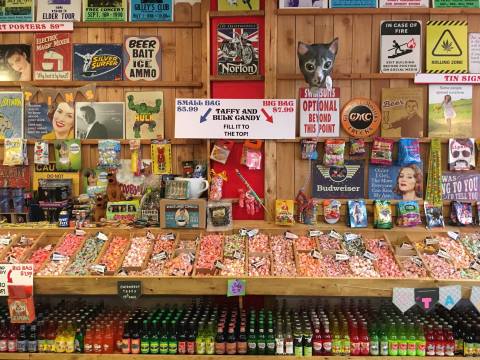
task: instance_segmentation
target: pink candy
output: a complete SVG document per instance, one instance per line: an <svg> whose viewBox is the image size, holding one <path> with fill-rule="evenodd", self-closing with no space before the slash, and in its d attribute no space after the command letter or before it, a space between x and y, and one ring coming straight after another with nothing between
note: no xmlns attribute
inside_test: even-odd
<svg viewBox="0 0 480 360"><path fill-rule="evenodd" d="M319 245L321 250L341 250L341 245L339 239L332 237L327 234L322 234L319 238Z"/></svg>
<svg viewBox="0 0 480 360"><path fill-rule="evenodd" d="M301 236L297 239L295 239L295 246L297 251L308 251L316 248L316 241L312 238L305 236Z"/></svg>
<svg viewBox="0 0 480 360"><path fill-rule="evenodd" d="M249 245L249 252L253 252L268 253L270 252L269 239L267 235L263 234L258 234L253 237L248 239Z"/></svg>
<svg viewBox="0 0 480 360"><path fill-rule="evenodd" d="M416 263L414 262L412 257L407 257L401 261L401 264L404 270L403 271L405 277L410 278L424 278L428 277L427 272L424 266L420 266Z"/></svg>
<svg viewBox="0 0 480 360"><path fill-rule="evenodd" d="M311 256L310 253L303 252L299 252L297 256L298 256L298 266L299 264L298 272L298 276L307 277L320 277L324 276L322 265L322 261Z"/></svg>
<svg viewBox="0 0 480 360"><path fill-rule="evenodd" d="M424 262L429 269L433 276L437 279L459 279L461 276L460 272L456 269L455 269L453 265L449 263L446 259L442 258L435 254L423 254L422 258Z"/></svg>
<svg viewBox="0 0 480 360"><path fill-rule="evenodd" d="M337 261L334 255L325 254L322 259L322 269L325 277L347 277L352 275L352 272L349 266L349 261Z"/></svg>
<svg viewBox="0 0 480 360"><path fill-rule="evenodd" d="M26 262L34 265L34 270L35 274L39 271L43 264L49 259L51 251L52 251L52 245L48 245L43 248L38 249L33 252L30 257Z"/></svg>
<svg viewBox="0 0 480 360"><path fill-rule="evenodd" d="M168 261L165 265L164 274L170 276L187 276L191 275L193 269L193 265L192 265L190 256L186 253L183 253L178 256Z"/></svg>
<svg viewBox="0 0 480 360"><path fill-rule="evenodd" d="M245 274L245 264L243 259L241 260L235 259L225 258L223 262L224 268L221 270L220 275L223 276L241 276Z"/></svg>
<svg viewBox="0 0 480 360"><path fill-rule="evenodd" d="M365 258L362 256L354 256L350 257L350 266L353 274L357 276L364 277L379 277L379 275L375 269L374 270L373 262L369 259Z"/></svg>
<svg viewBox="0 0 480 360"><path fill-rule="evenodd" d="M71 258L67 257L63 260L57 261L51 261L40 271L38 275L43 276L57 276L62 274L65 270L69 263L70 259Z"/></svg>
<svg viewBox="0 0 480 360"><path fill-rule="evenodd" d="M367 251L368 250L373 253L377 258L374 262L378 271L382 277L403 277L403 274L395 260L394 256L385 240L381 239L368 239L366 242Z"/></svg>
<svg viewBox="0 0 480 360"><path fill-rule="evenodd" d="M274 236L271 240L273 259L273 274L276 276L296 276L296 269L293 248L292 241L287 239L283 236Z"/></svg>
<svg viewBox="0 0 480 360"><path fill-rule="evenodd" d="M198 255L197 268L198 269L214 270L215 266L215 262L222 259L223 251L223 246L222 248L223 240L223 235L210 234L202 237L200 242L200 246Z"/></svg>
<svg viewBox="0 0 480 360"><path fill-rule="evenodd" d="M125 257L124 261L122 265L123 268L136 267L142 267L147 256L151 248L151 241L146 237L136 237L132 239L130 247Z"/></svg>
<svg viewBox="0 0 480 360"><path fill-rule="evenodd" d="M469 254L466 250L461 243L447 237L439 237L439 247L446 251L450 257L452 261L457 268L468 268L472 260Z"/></svg>
<svg viewBox="0 0 480 360"><path fill-rule="evenodd" d="M271 262L269 257L263 256L264 257L259 256L249 257L249 276L270 276L271 274L270 270L271 266Z"/></svg>
<svg viewBox="0 0 480 360"><path fill-rule="evenodd" d="M73 234L67 234L60 244L55 248L55 252L59 253L65 256L72 256L79 248L83 242L84 240L84 236L81 236Z"/></svg>

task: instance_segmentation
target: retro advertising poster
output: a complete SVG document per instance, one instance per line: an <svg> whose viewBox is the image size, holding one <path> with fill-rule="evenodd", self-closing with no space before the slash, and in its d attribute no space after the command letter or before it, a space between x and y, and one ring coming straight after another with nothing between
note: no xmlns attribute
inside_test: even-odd
<svg viewBox="0 0 480 360"><path fill-rule="evenodd" d="M159 37L153 36L148 37L125 37L124 44L124 56L125 70L124 68L125 79L133 81L143 80L148 81L154 81L161 78L161 41Z"/></svg>
<svg viewBox="0 0 480 360"><path fill-rule="evenodd" d="M34 6L34 0L0 0L0 22L33 22Z"/></svg>
<svg viewBox="0 0 480 360"><path fill-rule="evenodd" d="M71 33L36 33L34 36L34 42L33 49L34 53L33 76L34 80L71 80L72 70L72 44Z"/></svg>
<svg viewBox="0 0 480 360"><path fill-rule="evenodd" d="M480 0L432 0L433 7L436 8L478 8L480 5Z"/></svg>
<svg viewBox="0 0 480 360"><path fill-rule="evenodd" d="M312 138L319 137L338 137L340 132L340 88L335 87L331 90L323 89L319 89L319 94L314 96L308 88L300 88L300 137Z"/></svg>
<svg viewBox="0 0 480 360"><path fill-rule="evenodd" d="M312 178L312 197L322 199L329 199L338 198L347 199L364 198L365 194L364 181L364 161L346 160L344 166L336 166L328 167L323 165L322 161L314 161L311 166Z"/></svg>
<svg viewBox="0 0 480 360"><path fill-rule="evenodd" d="M382 8L400 8L406 7L404 8L411 7L424 7L428 8L429 6L429 0L380 0L379 7Z"/></svg>
<svg viewBox="0 0 480 360"><path fill-rule="evenodd" d="M381 62L380 66L381 72L386 73L411 72L416 73L421 71L421 21L383 21L381 24Z"/></svg>
<svg viewBox="0 0 480 360"><path fill-rule="evenodd" d="M260 1L258 0L218 0L218 10L221 11L240 11L259 10L260 8ZM297 2L300 0L296 0Z"/></svg>
<svg viewBox="0 0 480 360"><path fill-rule="evenodd" d="M127 21L127 0L83 0L83 21L89 22L100 21L104 22L115 21Z"/></svg>
<svg viewBox="0 0 480 360"><path fill-rule="evenodd" d="M218 75L255 75L259 74L259 25L255 23L221 23L217 25L217 71Z"/></svg>
<svg viewBox="0 0 480 360"><path fill-rule="evenodd" d="M81 1L77 0L41 0L37 2L37 10L36 17L37 21L57 21L61 22L70 21L81 21Z"/></svg>
<svg viewBox="0 0 480 360"><path fill-rule="evenodd" d="M23 138L23 121L24 99L22 92L6 92L0 91L0 139L13 138Z"/></svg>
<svg viewBox="0 0 480 360"><path fill-rule="evenodd" d="M150 21L173 21L174 0L131 0L130 3L129 17L129 21L133 22Z"/></svg>
<svg viewBox="0 0 480 360"><path fill-rule="evenodd" d="M164 110L163 91L143 91L141 92L127 92L125 102L125 123L126 139L162 139L164 136Z"/></svg>
<svg viewBox="0 0 480 360"><path fill-rule="evenodd" d="M480 201L480 174L476 173L448 172L444 172L442 175L442 191L444 200L473 201Z"/></svg>
<svg viewBox="0 0 480 360"><path fill-rule="evenodd" d="M101 81L122 80L123 76L122 59L122 46L118 44L75 44L73 48L73 80L90 81Z"/></svg>

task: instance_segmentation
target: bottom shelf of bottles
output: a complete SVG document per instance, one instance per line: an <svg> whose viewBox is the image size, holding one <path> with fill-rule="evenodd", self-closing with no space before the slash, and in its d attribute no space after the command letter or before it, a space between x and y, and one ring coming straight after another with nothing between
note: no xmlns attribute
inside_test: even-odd
<svg viewBox="0 0 480 360"><path fill-rule="evenodd" d="M122 360L120 359L136 360L140 358L144 359L159 360L171 360L176 355L152 355L112 354L42 354L38 353L34 354L20 354L0 354L0 360L15 360L24 360L28 359L35 360L92 360L96 359L101 360L113 359ZM293 356L253 355L187 355L186 358L190 360L217 360L241 359L256 360L277 359L275 360L298 358ZM336 359L349 360L347 359L365 360L373 356L314 356L315 359L335 360ZM387 359L396 359L401 360L412 359L412 356L377 356L373 358L380 360ZM428 360L438 359L440 357L433 356L429 357L417 357ZM456 359L467 359L475 357L467 357L457 356L449 358ZM180 359L184 356L177 355Z"/></svg>

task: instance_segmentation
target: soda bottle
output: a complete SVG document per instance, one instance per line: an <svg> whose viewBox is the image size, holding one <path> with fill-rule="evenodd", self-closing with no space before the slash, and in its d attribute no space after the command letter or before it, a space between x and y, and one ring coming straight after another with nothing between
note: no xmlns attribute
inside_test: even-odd
<svg viewBox="0 0 480 360"><path fill-rule="evenodd" d="M399 324L398 331L398 355L401 356L406 356L408 351L408 341L405 329L405 325L403 322Z"/></svg>
<svg viewBox="0 0 480 360"><path fill-rule="evenodd" d="M103 347L102 352L108 354L109 354L113 353L114 347L114 334L113 329L111 324L110 323L105 326L105 330L103 335Z"/></svg>
<svg viewBox="0 0 480 360"><path fill-rule="evenodd" d="M170 324L170 328L168 342L168 353L172 355L173 355L177 354L178 346L177 339L176 324L176 320L172 320Z"/></svg>
<svg viewBox="0 0 480 360"><path fill-rule="evenodd" d="M311 357L312 355L312 333L310 327L306 323L305 328L305 329L303 337L303 353L305 357Z"/></svg>
<svg viewBox="0 0 480 360"><path fill-rule="evenodd" d="M398 356L398 351L399 345L395 327L395 323L391 322L389 327L388 336L388 348L389 356Z"/></svg>
<svg viewBox="0 0 480 360"><path fill-rule="evenodd" d="M121 352L122 350L122 343L123 337L124 325L123 321L119 321L115 330L115 351L117 352Z"/></svg>
<svg viewBox="0 0 480 360"><path fill-rule="evenodd" d="M96 353L102 353L103 351L103 330L101 326L97 324L95 327L94 337L93 346L93 352ZM134 353L133 350L133 339L132 342L132 353Z"/></svg>
<svg viewBox="0 0 480 360"><path fill-rule="evenodd" d="M312 340L313 351L313 355L315 356L319 356L323 354L322 338L321 334L321 330L319 324L317 324L314 328L314 332Z"/></svg>
<svg viewBox="0 0 480 360"><path fill-rule="evenodd" d="M369 338L370 342L369 351L371 356L378 356L380 353L380 349L379 338L377 330L377 328L373 323L370 329L370 334Z"/></svg>
<svg viewBox="0 0 480 360"><path fill-rule="evenodd" d="M249 327L249 332L247 340L247 354L250 355L256 355L257 353L257 341L255 331L255 327L254 320L251 320Z"/></svg>
<svg viewBox="0 0 480 360"><path fill-rule="evenodd" d="M464 349L463 353L465 357L472 356L476 355L475 354L474 342L475 342L472 324L467 324L467 329L465 333L464 340Z"/></svg>
<svg viewBox="0 0 480 360"><path fill-rule="evenodd" d="M177 339L178 343L177 348L178 346L178 354L184 355L187 354L187 343L185 329L185 321L182 320L179 324L178 329Z"/></svg>
<svg viewBox="0 0 480 360"><path fill-rule="evenodd" d="M259 322L258 334L257 341L257 354L260 355L265 355L266 353L266 339L264 331L264 324L263 322ZM259 319L261 320L262 318L260 317Z"/></svg>
<svg viewBox="0 0 480 360"><path fill-rule="evenodd" d="M130 335L131 343L131 353L134 354L139 354L140 352L140 343L141 339L140 332L140 325L138 321L134 319L132 326L132 331Z"/></svg>
<svg viewBox="0 0 480 360"><path fill-rule="evenodd" d="M237 352L237 342L235 334L234 324L230 324L228 329L228 333L226 341L226 351L227 355L235 355Z"/></svg>
<svg viewBox="0 0 480 360"><path fill-rule="evenodd" d="M218 355L224 355L226 352L226 344L225 340L224 331L223 329L220 325L217 329L217 334L215 340L215 354Z"/></svg>
<svg viewBox="0 0 480 360"><path fill-rule="evenodd" d="M68 322L67 320L67 325L65 331L65 352L68 353L74 353L75 349L75 330L73 326L73 323L70 319Z"/></svg>
<svg viewBox="0 0 480 360"><path fill-rule="evenodd" d="M237 342L237 350L238 354L243 355L247 354L247 350L248 348L247 343L247 339L246 328L244 323L242 323L240 327L240 330Z"/></svg>
<svg viewBox="0 0 480 360"><path fill-rule="evenodd" d="M47 339L47 352L51 353L56 352L55 347L56 329L56 325L54 321L53 320L49 320L48 326Z"/></svg>
<svg viewBox="0 0 480 360"><path fill-rule="evenodd" d="M276 342L273 327L273 321L269 321L268 323L268 327L266 339L266 354L269 355L275 355L276 349Z"/></svg>
<svg viewBox="0 0 480 360"><path fill-rule="evenodd" d="M0 352L7 352L8 350L8 335L9 337L8 330L8 329L5 318L0 321Z"/></svg>
<svg viewBox="0 0 480 360"><path fill-rule="evenodd" d="M8 352L17 352L17 334L16 329L14 324L10 324L9 331L9 335L7 343Z"/></svg>
<svg viewBox="0 0 480 360"><path fill-rule="evenodd" d="M417 352L416 346L417 342L417 340L415 334L414 324L410 322L407 327L407 355L410 356L416 356Z"/></svg>
<svg viewBox="0 0 480 360"><path fill-rule="evenodd" d="M209 355L213 355L215 352L215 335L214 330L213 321L209 321L207 327L207 331L206 331L204 336L205 340L205 354Z"/></svg>
<svg viewBox="0 0 480 360"><path fill-rule="evenodd" d="M196 354L196 340L195 323L192 321L190 321L188 327L188 332L186 341L187 345L187 354L192 355Z"/></svg>
<svg viewBox="0 0 480 360"><path fill-rule="evenodd" d="M474 356L480 356L480 324L477 323L474 327Z"/></svg>
<svg viewBox="0 0 480 360"><path fill-rule="evenodd" d="M19 335L17 341L17 352L22 353L27 352L27 341L26 326L25 324L21 324L19 327Z"/></svg>
<svg viewBox="0 0 480 360"><path fill-rule="evenodd" d="M379 341L380 344L379 348L381 357L382 356L388 356L389 354L389 340L388 335L386 329L386 325L381 323Z"/></svg>
<svg viewBox="0 0 480 360"><path fill-rule="evenodd" d="M438 356L444 356L445 354L445 338L443 333L443 329L442 325L438 325L435 330L435 355Z"/></svg>
<svg viewBox="0 0 480 360"><path fill-rule="evenodd" d="M83 353L84 351L84 336L81 325L77 321L77 326L75 334L74 345L76 354L77 353ZM39 348L40 346L40 339L39 341Z"/></svg>
<svg viewBox="0 0 480 360"><path fill-rule="evenodd" d="M364 322L362 322L360 327L360 331L359 335L360 339L360 354L363 356L368 356L370 353L370 340L367 329L367 324Z"/></svg>
<svg viewBox="0 0 480 360"><path fill-rule="evenodd" d="M204 327L205 327L203 322L200 322L199 324L198 333L196 339L196 354L200 355L204 355L205 353L206 348L205 337L204 331L205 331Z"/></svg>
<svg viewBox="0 0 480 360"><path fill-rule="evenodd" d="M329 327L329 323L325 322L323 326L322 343L322 354L327 356L332 355L332 338Z"/></svg>
<svg viewBox="0 0 480 360"><path fill-rule="evenodd" d="M30 326L29 333L27 347L28 352L31 353L36 353L38 349L37 334L37 327L34 323Z"/></svg>
<svg viewBox="0 0 480 360"><path fill-rule="evenodd" d="M427 327L425 336L426 340L426 356L435 356L436 348L435 338L434 333L433 326L429 324ZM472 345L473 347L473 343L472 341Z"/></svg>
<svg viewBox="0 0 480 360"><path fill-rule="evenodd" d="M292 332L291 324L288 321L286 325L286 326L284 342L285 342L285 355L294 355L294 340Z"/></svg>
<svg viewBox="0 0 480 360"><path fill-rule="evenodd" d="M128 321L125 321L123 326L123 330L122 341L121 351L123 354L127 354L131 353L131 342L130 329L130 325ZM89 333L88 328L85 337L85 352L87 352L87 337Z"/></svg>
<svg viewBox="0 0 480 360"><path fill-rule="evenodd" d="M293 335L293 339L294 355L297 356L303 356L303 338L302 329L298 326L296 326Z"/></svg>
<svg viewBox="0 0 480 360"><path fill-rule="evenodd" d="M143 354L148 354L150 351L150 337L148 325L148 320L143 320L142 324L142 328L140 344L140 352Z"/></svg>
<svg viewBox="0 0 480 360"><path fill-rule="evenodd" d="M55 352L58 353L64 353L66 348L65 327L64 323L61 319L58 323L55 340Z"/></svg>
<svg viewBox="0 0 480 360"><path fill-rule="evenodd" d="M90 325L86 325L86 330L84 342L84 352L87 353L93 353L94 351L94 343L93 345L94 339L94 330ZM131 347L127 348L130 349L130 348ZM128 354L130 352L129 350Z"/></svg>
<svg viewBox="0 0 480 360"><path fill-rule="evenodd" d="M452 325L447 325L446 329L445 346L445 355L448 356L454 356L455 354L455 340L453 332L453 328Z"/></svg>
<svg viewBox="0 0 480 360"><path fill-rule="evenodd" d="M463 344L465 325L463 322L461 323L457 321L457 322L454 323L454 328L455 348L455 355L459 355L463 354L463 348L464 348Z"/></svg>
<svg viewBox="0 0 480 360"><path fill-rule="evenodd" d="M350 351L351 343L349 334L348 330L348 326L346 322L344 322L341 328L341 335L342 341L341 339L342 344L341 349L341 355L350 355Z"/></svg>
<svg viewBox="0 0 480 360"><path fill-rule="evenodd" d="M416 337L415 335L416 341L416 356L425 356L426 354L426 339L422 324L417 324L416 331Z"/></svg>
<svg viewBox="0 0 480 360"><path fill-rule="evenodd" d="M357 322L352 322L352 324L350 332L350 355L353 356L359 356L361 353L360 344L360 340L358 334Z"/></svg>

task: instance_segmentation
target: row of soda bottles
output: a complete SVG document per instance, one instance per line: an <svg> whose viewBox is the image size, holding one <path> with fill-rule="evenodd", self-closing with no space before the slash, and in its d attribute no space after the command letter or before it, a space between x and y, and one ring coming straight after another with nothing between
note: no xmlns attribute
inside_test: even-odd
<svg viewBox="0 0 480 360"><path fill-rule="evenodd" d="M0 309L0 352L93 353L156 354L218 354L321 356L335 355L356 356L452 356L456 355L480 356L480 316L472 306L464 303L449 311L439 306L427 314L418 308L413 308L404 314L388 302L372 304L354 302L331 304L324 302L319 305L277 305L272 310L219 306L212 303L195 301L189 306L161 306L151 309L144 308L128 309L108 308L103 305L72 305L62 302L55 307L42 307L33 324L10 324L7 309Z"/></svg>

